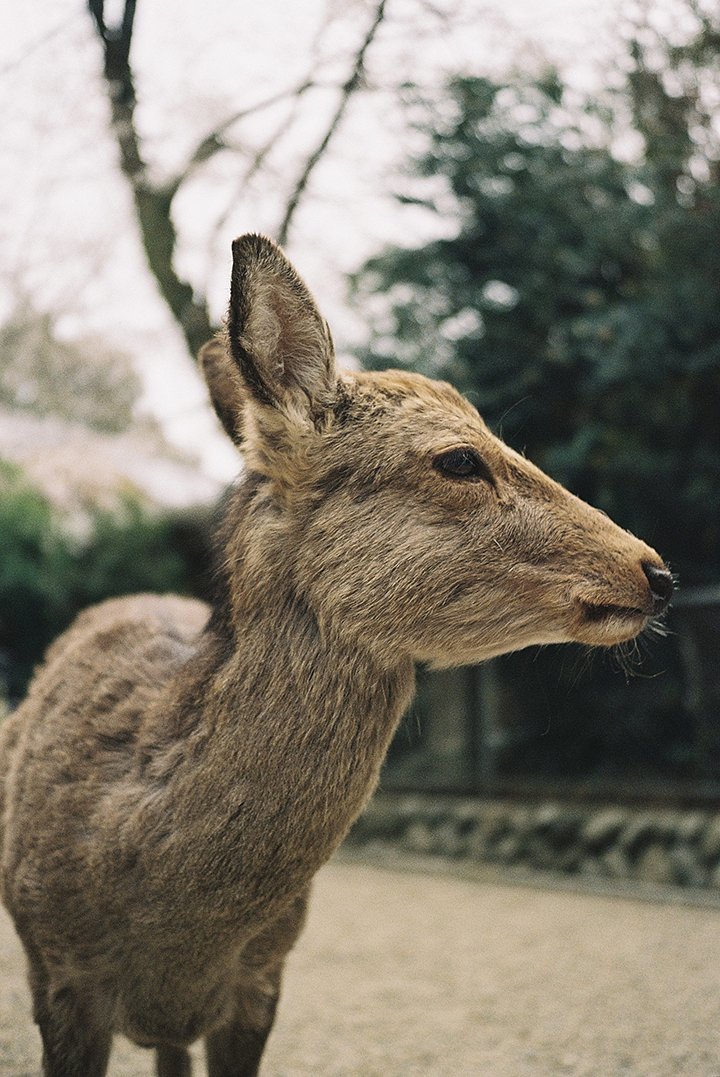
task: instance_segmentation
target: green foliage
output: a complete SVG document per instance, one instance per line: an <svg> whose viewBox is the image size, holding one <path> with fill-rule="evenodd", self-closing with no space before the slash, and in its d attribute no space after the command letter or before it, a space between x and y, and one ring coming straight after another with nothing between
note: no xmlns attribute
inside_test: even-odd
<svg viewBox="0 0 720 1077"><path fill-rule="evenodd" d="M404 366L450 380L472 399L490 424L555 477L659 549L686 585L717 581L720 569L720 139L716 122L720 27L717 15L700 16L693 0L678 0L685 13L672 40L649 25L631 27L618 68L627 72L626 86L597 102L581 102L554 73L535 81L518 74L508 86L481 78L458 78L448 88L449 101L424 113L425 153L412 164L402 201L423 204L442 221L445 235L454 214L454 234L420 246L388 249L365 265L354 280L354 292L372 326L364 363L370 367ZM683 705L679 650L672 639L654 642L656 679L636 681L631 689L602 661L581 675L572 648L505 657L496 667L516 723L499 770L583 777L622 773L688 776L701 761L693 754L692 725Z"/></svg>
<svg viewBox="0 0 720 1077"><path fill-rule="evenodd" d="M0 649L4 652L7 667L2 670L8 692L13 696L20 692L32 668L65 619L65 597L62 582L70 573L71 557L55 526L49 504L38 492L24 484L16 468L0 463L0 529L2 554L0 558Z"/></svg>
<svg viewBox="0 0 720 1077"><path fill-rule="evenodd" d="M199 591L202 568L207 562L207 521L199 517L153 517L129 500L119 514L97 513L87 536L82 542L69 536L46 499L26 483L18 469L0 461L0 534L3 540L0 561L0 654L4 658L0 673L10 698L20 697L34 668L53 638L63 630L83 607L110 597L140 591L191 593Z"/></svg>
<svg viewBox="0 0 720 1077"><path fill-rule="evenodd" d="M715 579L720 568L720 422L720 193L717 136L703 98L710 64L717 69L717 53L705 47L717 30L704 21L686 42L669 45L647 28L628 43L629 84L620 99L579 106L554 73L535 83L520 77L509 87L473 77L456 80L449 88L451 107L427 116L428 151L415 164L411 186L431 210L437 199L445 214L449 191L458 223L456 235L416 248L388 250L365 266L355 280L356 294L370 309L372 336L364 361L372 367L405 365L453 381L504 435L563 482L660 548L686 584ZM631 164L612 153L613 146L633 129L646 149ZM444 198L422 197L425 188L435 190L440 176L445 182Z"/></svg>

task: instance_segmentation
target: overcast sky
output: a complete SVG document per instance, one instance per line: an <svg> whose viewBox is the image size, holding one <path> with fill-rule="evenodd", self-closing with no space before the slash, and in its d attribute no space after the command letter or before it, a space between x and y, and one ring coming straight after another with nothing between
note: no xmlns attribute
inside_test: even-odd
<svg viewBox="0 0 720 1077"><path fill-rule="evenodd" d="M0 317L27 296L40 308L62 311L61 330L69 336L91 332L130 351L145 382L145 406L161 417L169 438L198 452L207 468L228 477L236 463L209 416L203 391L180 336L146 268L127 188L119 172L100 72L100 53L83 0L33 0L33 4L0 6L0 105L3 117L3 162L0 171ZM397 208L390 195L401 159L414 143L398 103L398 86L405 78L431 88L453 72L501 74L511 64L540 67L545 57L561 66L574 83L592 93L609 50L618 3L597 4L596 0L436 0L439 16L430 17L419 0L388 0L386 18L367 63L371 92L357 97L330 152L316 172L288 243L288 251L314 291L343 351L349 349L361 330L346 301L344 275L386 242L415 242L439 226L421 213ZM371 11L366 0L229 1L225 0L139 0L132 54L139 101L137 120L155 175L173 175L202 135L235 110L302 81L314 66L329 86L346 78L350 51L363 35ZM334 90L326 89L309 96L292 130L270 157L259 184L237 190L242 154L261 144L271 125L282 121L284 104L234 129L240 154L221 154L176 198L175 211L181 241L177 265L210 299L213 316L221 318L227 300L230 238L246 229L273 233L282 217L283 195L337 100Z"/></svg>

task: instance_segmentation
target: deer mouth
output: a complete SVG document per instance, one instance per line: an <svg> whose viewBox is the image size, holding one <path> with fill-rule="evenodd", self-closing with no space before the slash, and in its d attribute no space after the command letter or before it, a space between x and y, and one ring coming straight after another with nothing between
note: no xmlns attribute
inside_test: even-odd
<svg viewBox="0 0 720 1077"><path fill-rule="evenodd" d="M615 604L599 604L582 601L581 606L584 619L587 623L600 625L613 620L621 620L627 622L646 618L646 612L638 607L628 607Z"/></svg>
<svg viewBox="0 0 720 1077"><path fill-rule="evenodd" d="M625 606L614 603L598 603L584 600L578 602L580 619L577 630L576 641L596 646L612 646L631 640L645 628L650 618L648 612L637 606Z"/></svg>

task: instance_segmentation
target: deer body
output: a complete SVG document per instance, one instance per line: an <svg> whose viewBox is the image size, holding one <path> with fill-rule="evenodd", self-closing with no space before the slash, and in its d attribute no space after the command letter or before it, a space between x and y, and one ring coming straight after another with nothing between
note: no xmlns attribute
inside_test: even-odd
<svg viewBox="0 0 720 1077"><path fill-rule="evenodd" d="M210 1077L255 1075L277 1002L284 959L300 931L312 876L339 844L375 786L388 743L412 695L416 661L455 666L535 643L574 640L607 646L634 637L668 602L671 578L655 552L557 485L491 435L473 409L451 388L411 374L337 374L328 332L306 289L277 248L257 236L236 242L227 340L206 347L203 359L213 401L228 432L245 450L249 470L230 501L220 538L219 600L210 616L201 602L148 595L111 601L84 613L52 648L23 705L5 725L0 746L3 895L26 949L47 1077L102 1077L116 1030L157 1051L157 1073L169 1077L190 1073L186 1045L205 1036Z"/></svg>
<svg viewBox="0 0 720 1077"><path fill-rule="evenodd" d="M267 665L253 669L253 647L234 655L218 670L217 641L211 633L197 644L207 610L192 600L145 596L108 602L84 614L51 656L29 699L44 717L16 746L25 771L37 780L23 789L21 776L11 777L10 796L23 798L23 813L33 817L33 846L17 864L10 860L4 868L12 880L8 902L19 924L30 914L37 922L33 942L42 951L64 950L61 976L82 979L95 988L117 979L107 1002L116 1011L117 1028L141 1044L189 1043L224 1022L245 978L281 959L300 928L309 879L335 848L367 798L396 722L408 701L413 672L362 668L355 657L353 664L368 686L363 700L350 707L347 654L320 654L317 636L302 613L294 624L291 609L282 634L257 632ZM74 700L75 686L65 678L78 651L91 663L101 662L110 641L126 666L113 669L83 705ZM178 956L169 968L157 961L167 935ZM277 668L284 670L292 686L277 699ZM60 886L70 915L58 923L56 910ZM73 802L60 780L71 773ZM279 940L261 933L276 924ZM62 720L72 706L72 723ZM232 697L241 685L243 699ZM298 646L303 628L311 629Z"/></svg>

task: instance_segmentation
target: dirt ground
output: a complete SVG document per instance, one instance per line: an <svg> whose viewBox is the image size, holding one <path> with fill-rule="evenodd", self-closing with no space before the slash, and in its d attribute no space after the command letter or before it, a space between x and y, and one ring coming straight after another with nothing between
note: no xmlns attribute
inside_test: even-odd
<svg viewBox="0 0 720 1077"><path fill-rule="evenodd" d="M289 963L278 1020L266 1054L263 1077L628 1077L720 1077L720 910L618 896L533 888L500 881L384 868L342 861L329 864L318 876L309 925ZM0 921L0 1076L29 1077L38 1075L39 1040L31 1022L21 952L5 915ZM139 1077L152 1073L151 1056L118 1039L110 1069L111 1077Z"/></svg>

